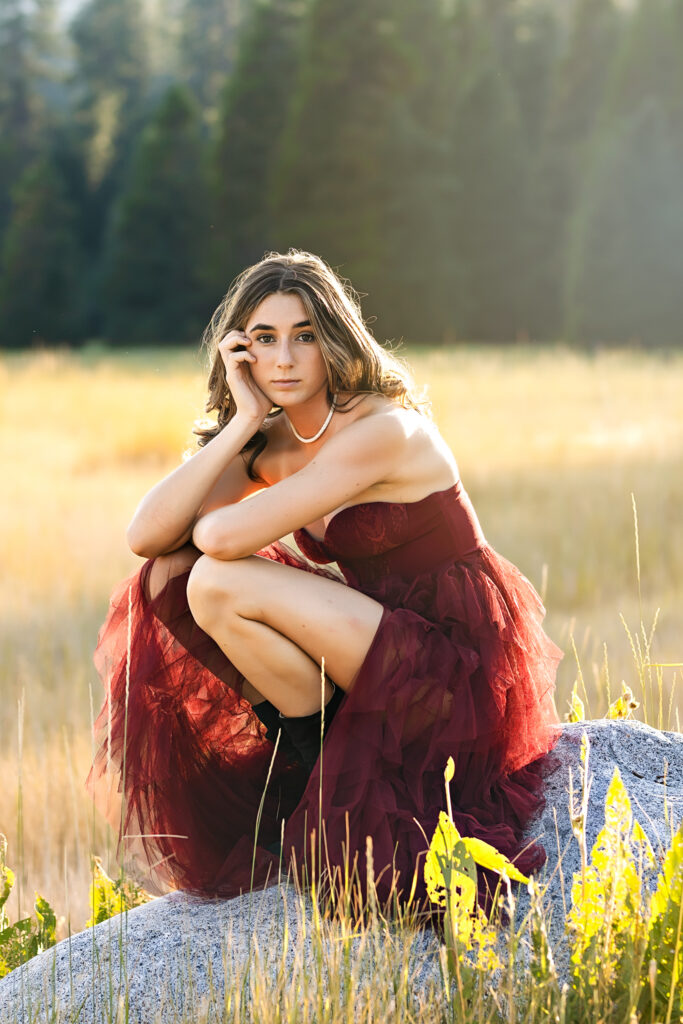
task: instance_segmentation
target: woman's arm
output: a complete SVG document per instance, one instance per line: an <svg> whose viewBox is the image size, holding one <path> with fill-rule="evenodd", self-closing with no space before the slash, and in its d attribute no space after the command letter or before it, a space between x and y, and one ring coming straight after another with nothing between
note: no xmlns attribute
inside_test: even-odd
<svg viewBox="0 0 683 1024"><path fill-rule="evenodd" d="M307 466L244 502L217 509L202 517L193 530L192 537L196 546L205 553L224 560L237 559L254 553L274 541L333 511L373 485L405 474L406 426L402 416L382 414L359 418L330 439Z"/></svg>
<svg viewBox="0 0 683 1024"><path fill-rule="evenodd" d="M239 454L247 441L257 432L262 422L238 414L207 444L153 487L142 499L127 529L126 537L131 550L142 557L149 558L178 549L191 538L193 529L203 509L211 510L217 504L235 502L259 489L261 485L249 478L243 458Z"/></svg>
<svg viewBox="0 0 683 1024"><path fill-rule="evenodd" d="M259 488L259 484L249 478L240 453L247 442L261 427L271 407L271 402L253 381L250 366L256 359L250 349L253 341L243 332L233 328L217 345L225 367L226 384L237 411L227 425L206 445L149 491L140 503L127 530L127 540L134 553L149 558L177 549L189 540L201 512L221 504L239 501Z"/></svg>

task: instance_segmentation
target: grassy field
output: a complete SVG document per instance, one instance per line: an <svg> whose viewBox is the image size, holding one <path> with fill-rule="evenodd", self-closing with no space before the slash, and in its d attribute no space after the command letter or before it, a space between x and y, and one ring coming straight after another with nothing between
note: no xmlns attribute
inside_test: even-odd
<svg viewBox="0 0 683 1024"><path fill-rule="evenodd" d="M113 584L140 563L126 548L124 530L141 495L176 464L191 441L191 422L203 414L204 374L194 353L161 350L113 355L94 348L79 355L49 352L0 360L0 447L3 469L0 545L4 583L0 597L0 774L0 829L9 839L9 859L22 881L8 910L14 920L19 896L26 911L37 888L80 929L86 920L91 851L100 854L111 871L111 836L91 810L82 787L91 755L90 722L101 701L101 688L90 658ZM650 660L667 663L683 661L683 353L672 355L619 351L579 354L563 349L465 347L407 352L419 383L428 384L438 424L452 448L490 544L521 568L541 593L547 606L546 630L567 653L558 674L557 704L562 716L580 668L589 715L600 716L625 679L642 704L635 716L676 729L683 711L680 668L651 669L652 692L641 692L649 671L637 668L622 616L633 634L650 629L659 609ZM641 580L637 579L633 500L637 510ZM23 828L18 831L18 803L22 808Z"/></svg>

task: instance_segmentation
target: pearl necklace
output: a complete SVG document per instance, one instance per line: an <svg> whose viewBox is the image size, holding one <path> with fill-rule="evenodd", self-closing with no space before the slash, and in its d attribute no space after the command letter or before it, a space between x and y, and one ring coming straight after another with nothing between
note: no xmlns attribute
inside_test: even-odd
<svg viewBox="0 0 683 1024"><path fill-rule="evenodd" d="M287 415L287 420L294 435L300 442L307 444L317 441L322 435L327 428L330 422L336 406L337 398L336 393L332 398L332 403L328 414L322 426L314 436L307 438L300 435Z"/></svg>

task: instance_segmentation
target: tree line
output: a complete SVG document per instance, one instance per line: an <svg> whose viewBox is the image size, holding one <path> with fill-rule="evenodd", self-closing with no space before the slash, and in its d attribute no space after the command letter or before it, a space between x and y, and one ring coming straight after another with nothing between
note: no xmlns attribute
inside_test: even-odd
<svg viewBox="0 0 683 1024"><path fill-rule="evenodd" d="M680 344L683 262L683 0L571 0L237 0L88 0L64 27L56 0L0 0L0 345L5 348L82 342L97 337L119 346L194 343L235 274L270 250L311 249L349 278L362 296L364 313L378 337L428 342L537 340L588 343Z"/></svg>

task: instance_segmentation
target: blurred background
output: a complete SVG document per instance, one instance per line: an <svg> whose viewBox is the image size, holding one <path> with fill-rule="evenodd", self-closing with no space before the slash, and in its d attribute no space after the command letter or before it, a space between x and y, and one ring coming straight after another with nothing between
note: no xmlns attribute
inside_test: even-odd
<svg viewBox="0 0 683 1024"><path fill-rule="evenodd" d="M453 451L489 542L528 576L547 604L547 631L566 653L558 672L557 706L564 717L575 687L589 717L603 715L624 684L634 691L639 719L680 731L683 618L683 0L128 0L0 0L0 824L17 877L9 917L28 910L37 888L60 914L60 935L86 923L92 853L116 873L114 837L87 800L83 784L91 756L91 721L103 698L91 656L114 584L141 566L125 544L125 529L140 499L193 444L192 423L205 412L206 368L198 350L201 333L235 275L269 250L310 249L323 257L360 292L364 315L378 340L396 343L432 396L435 419Z"/></svg>
<svg viewBox="0 0 683 1024"><path fill-rule="evenodd" d="M683 238L683 0L214 0L2 0L0 7L0 342L5 348L97 338L119 345L193 342L235 274L269 249L304 248L321 254L367 296L365 312L381 336L425 343L559 339L590 344L638 341L644 345L679 344Z"/></svg>

